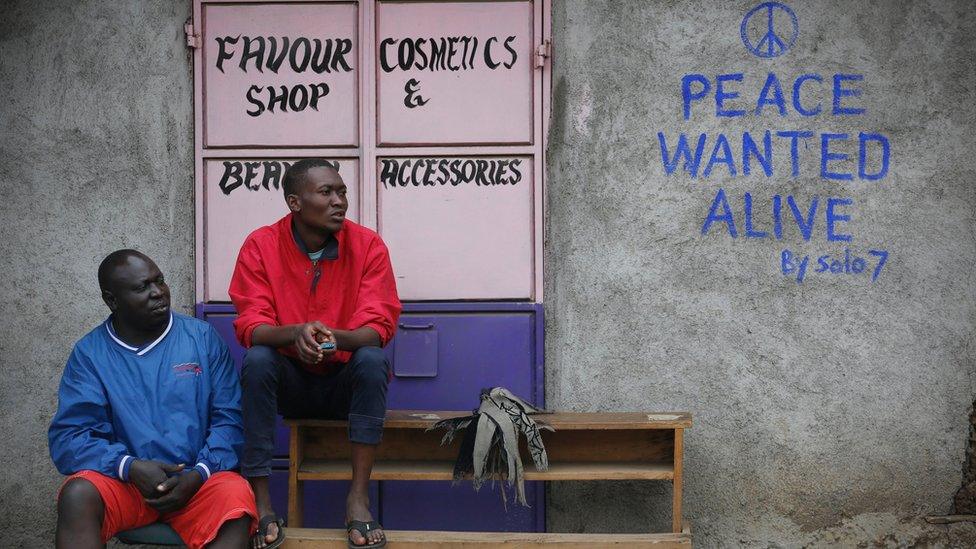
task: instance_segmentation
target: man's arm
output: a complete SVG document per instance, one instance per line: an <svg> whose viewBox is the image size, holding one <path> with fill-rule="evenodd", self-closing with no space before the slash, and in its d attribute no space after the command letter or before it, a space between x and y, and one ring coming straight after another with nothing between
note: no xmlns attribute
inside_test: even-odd
<svg viewBox="0 0 976 549"><path fill-rule="evenodd" d="M129 470L135 458L128 451L125 445L117 441L109 415L109 403L102 384L93 371L89 359L81 354L76 347L69 358L61 379L58 392L58 408L49 428L48 434L50 454L56 467L62 474L69 475L82 470L93 470L107 476L125 481L129 480Z"/></svg>
<svg viewBox="0 0 976 549"><path fill-rule="evenodd" d="M396 285L388 250L383 242L377 237L368 251L357 299L356 310L351 319L349 325L358 327L350 331L333 330L340 348L351 352L363 346L384 346L395 334L397 321L402 308L397 292Z"/></svg>

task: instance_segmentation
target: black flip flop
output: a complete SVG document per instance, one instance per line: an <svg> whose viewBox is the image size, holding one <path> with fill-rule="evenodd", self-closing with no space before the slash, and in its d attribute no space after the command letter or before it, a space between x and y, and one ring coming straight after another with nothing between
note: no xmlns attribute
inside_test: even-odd
<svg viewBox="0 0 976 549"><path fill-rule="evenodd" d="M368 540L367 534L372 530L382 530L382 526L375 520L366 522L355 520L351 520L346 524L347 535L354 530L358 531L362 536ZM346 540L349 549L373 549L385 547L387 542L384 532L383 538L375 543L368 543L361 545L355 545L351 539Z"/></svg>
<svg viewBox="0 0 976 549"><path fill-rule="evenodd" d="M277 517L277 515L272 513L273 514L266 515L260 518L257 533L251 538L254 539L254 536L261 536L262 539L267 535L267 526L273 523L277 525L278 529L278 534L274 541L270 542L266 542L265 549L274 549L281 546L285 539L285 534L283 528L284 520Z"/></svg>

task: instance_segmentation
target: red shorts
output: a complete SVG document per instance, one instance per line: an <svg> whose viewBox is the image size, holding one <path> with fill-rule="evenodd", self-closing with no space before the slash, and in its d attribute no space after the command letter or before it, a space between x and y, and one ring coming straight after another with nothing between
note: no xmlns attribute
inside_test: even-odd
<svg viewBox="0 0 976 549"><path fill-rule="evenodd" d="M90 470L83 470L69 477L65 482L78 478L91 482L97 489L104 503L105 511L101 531L102 542L106 542L119 532L144 526L158 521L167 523L177 532L189 549L201 548L214 540L221 526L227 521L247 515L251 517L251 534L257 530L257 513L254 493L246 480L235 472L218 472L205 482L184 508L162 515L147 504L139 491L133 483L127 483Z"/></svg>

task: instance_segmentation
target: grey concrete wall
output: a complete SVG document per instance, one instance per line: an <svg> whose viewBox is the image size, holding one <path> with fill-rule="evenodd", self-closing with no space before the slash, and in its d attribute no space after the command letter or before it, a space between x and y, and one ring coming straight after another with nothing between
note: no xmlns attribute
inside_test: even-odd
<svg viewBox="0 0 976 549"><path fill-rule="evenodd" d="M739 21L758 2L626 1L556 1L553 16L554 53L553 104L549 163L546 286L547 326L547 402L552 408L582 410L688 410L696 424L686 435L686 511L700 546L971 545L972 527L932 528L917 517L948 512L962 477L973 391L976 310L974 210L976 203L976 6L970 1L792 1L800 29L794 49L772 60L750 55L740 40ZM789 144L776 144L774 176L731 177L721 164L709 178L664 170L657 132L665 132L671 147L679 132L709 134L706 159L719 131L738 144L745 129L761 137L764 129L883 133L891 142L890 172L880 181L829 182L819 177L819 141L802 150L800 176L790 176ZM862 116L802 118L796 114L716 118L714 101L695 104L690 120L683 120L680 82L684 74L744 73L739 105L754 104L768 72L780 74L786 87L801 73L823 73L829 86L833 73L863 73L863 95L852 103L868 109ZM851 198L848 248L864 256L870 248L890 251L888 265L873 285L867 276L809 274L802 285L779 272L782 249L813 255L843 253L845 242L827 242L822 209L810 242L801 238L785 208L783 240L744 238L743 193L755 199L756 230L771 231L771 196L794 195L804 210L813 196ZM649 513L656 528L666 528L669 488L636 484L556 485L550 491L549 527L566 531L645 531ZM700 232L718 188L728 193L740 234L734 239L721 227ZM741 174L740 149L732 147Z"/></svg>
<svg viewBox="0 0 976 549"><path fill-rule="evenodd" d="M182 25L190 14L190 2L132 0L127 2L71 1L3 2L0 8L0 214L0 366L0 461L4 464L0 479L0 546L44 547L53 545L54 494L60 480L48 456L46 430L56 406L56 387L72 344L108 314L99 297L94 269L107 252L123 247L135 247L154 257L171 284L174 309L189 313L193 303L193 209L192 80L190 59L184 45Z"/></svg>

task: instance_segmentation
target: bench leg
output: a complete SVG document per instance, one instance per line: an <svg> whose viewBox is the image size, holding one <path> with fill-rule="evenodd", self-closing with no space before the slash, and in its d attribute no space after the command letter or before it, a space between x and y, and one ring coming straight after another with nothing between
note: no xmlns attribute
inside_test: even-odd
<svg viewBox="0 0 976 549"><path fill-rule="evenodd" d="M680 533L682 530L682 497L683 475L683 429L678 428L674 430L674 448L673 467L674 471L673 484L673 502L672 506L673 520L672 528L674 533Z"/></svg>
<svg viewBox="0 0 976 549"><path fill-rule="evenodd" d="M303 517L303 482L299 481L298 476L298 471L303 460L303 429L297 426L293 426L290 435L290 448L288 494L288 526L298 528L302 527Z"/></svg>

